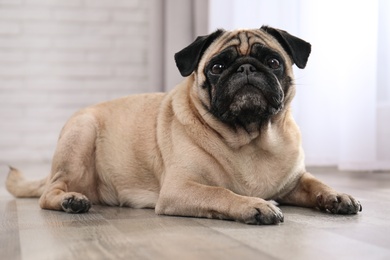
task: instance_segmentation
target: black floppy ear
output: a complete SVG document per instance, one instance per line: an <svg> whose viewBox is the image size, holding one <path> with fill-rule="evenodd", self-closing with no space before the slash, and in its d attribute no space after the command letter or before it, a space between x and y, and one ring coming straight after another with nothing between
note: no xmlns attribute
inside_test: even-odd
<svg viewBox="0 0 390 260"><path fill-rule="evenodd" d="M183 77L189 76L196 68L204 52L216 38L217 38L225 31L221 30L217 30L211 34L205 36L201 36L197 37L195 41L188 46L182 50L176 53L174 57L175 57L176 65L180 72Z"/></svg>
<svg viewBox="0 0 390 260"><path fill-rule="evenodd" d="M292 59L297 66L302 69L305 68L307 61L311 51L311 45L307 42L290 34L285 31L266 26L262 26L260 30L263 30L274 37L282 46Z"/></svg>

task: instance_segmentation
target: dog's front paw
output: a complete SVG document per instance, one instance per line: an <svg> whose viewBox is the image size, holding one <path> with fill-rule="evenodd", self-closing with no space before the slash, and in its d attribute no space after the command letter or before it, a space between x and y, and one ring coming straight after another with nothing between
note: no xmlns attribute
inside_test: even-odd
<svg viewBox="0 0 390 260"><path fill-rule="evenodd" d="M266 201L258 203L257 203L246 209L242 215L242 221L247 224L261 225L278 224L284 222L284 217L280 209L276 206L270 202Z"/></svg>
<svg viewBox="0 0 390 260"><path fill-rule="evenodd" d="M91 203L87 197L79 193L67 193L64 197L61 204L62 208L65 212L72 213L83 213L88 212L91 207Z"/></svg>
<svg viewBox="0 0 390 260"><path fill-rule="evenodd" d="M360 211L362 211L362 207L359 201L347 194L339 193L325 193L317 195L317 204L319 209L336 214L356 214Z"/></svg>

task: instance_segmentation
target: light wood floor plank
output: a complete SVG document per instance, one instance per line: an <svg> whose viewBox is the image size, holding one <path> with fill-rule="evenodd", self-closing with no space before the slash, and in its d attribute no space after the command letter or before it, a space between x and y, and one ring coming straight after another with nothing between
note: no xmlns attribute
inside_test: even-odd
<svg viewBox="0 0 390 260"><path fill-rule="evenodd" d="M320 212L316 210L285 206L281 206L285 219L285 223L275 226L251 226L229 221L163 216L155 215L154 210L148 210L100 206L94 205L88 214L68 214L60 212L40 210L37 199L14 199L5 191L4 184L5 174L0 174L0 259L154 259L311 259L390 259L390 173L363 173L341 172L333 168L312 168L313 174L337 189L352 194L363 203L363 212L353 216L337 216ZM37 172L40 167L34 167Z"/></svg>
<svg viewBox="0 0 390 260"><path fill-rule="evenodd" d="M16 207L16 201L12 199L8 200L0 200L0 259L21 259L21 253L19 235L18 217Z"/></svg>

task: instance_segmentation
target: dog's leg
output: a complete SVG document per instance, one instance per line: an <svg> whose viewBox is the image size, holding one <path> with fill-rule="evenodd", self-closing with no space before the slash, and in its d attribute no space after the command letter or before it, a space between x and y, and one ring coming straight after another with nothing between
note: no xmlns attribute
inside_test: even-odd
<svg viewBox="0 0 390 260"><path fill-rule="evenodd" d="M41 208L45 209L58 210L62 210L69 213L82 213L86 212L91 208L91 204L88 198L84 195L80 193L74 192L68 192L67 184L63 181L53 181L41 197L39 201ZM63 175L64 173L58 171L57 175Z"/></svg>
<svg viewBox="0 0 390 260"><path fill-rule="evenodd" d="M97 200L96 191L97 183L94 164L95 162L96 138L96 121L93 115L85 114L80 114L71 119L62 130L53 159L52 166L52 173L43 194L40 198L40 205L42 209L61 210L71 213L81 213L86 212L90 209L91 205L90 199Z"/></svg>
<svg viewBox="0 0 390 260"><path fill-rule="evenodd" d="M333 213L334 214L355 214L359 211L362 211L362 207L359 201L349 195L344 193L340 193L329 187L321 182L309 173L304 173L294 190L284 197L276 201L281 202L279 203L305 207L318 208L321 210Z"/></svg>
<svg viewBox="0 0 390 260"><path fill-rule="evenodd" d="M162 188L156 207L156 213L159 214L185 216L214 218L235 220L249 224L276 224L284 221L283 215L279 208L272 203L259 198L242 196L224 188L220 187L209 186L193 182L186 182L188 183L171 185L166 189Z"/></svg>

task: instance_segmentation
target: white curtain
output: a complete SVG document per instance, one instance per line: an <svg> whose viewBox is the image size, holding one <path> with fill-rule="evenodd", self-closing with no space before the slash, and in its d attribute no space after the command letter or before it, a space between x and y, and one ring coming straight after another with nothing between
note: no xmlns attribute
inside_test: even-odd
<svg viewBox="0 0 390 260"><path fill-rule="evenodd" d="M148 59L149 67L149 75L154 75L150 77L150 84L159 88L163 91L167 91L173 88L176 84L180 83L183 79L175 65L174 54L191 43L198 35L205 35L208 31L208 0L149 0L150 8L150 17L149 42L150 42Z"/></svg>
<svg viewBox="0 0 390 260"><path fill-rule="evenodd" d="M308 41L313 45L307 68L303 70L295 69L296 74L297 94L293 107L296 120L301 128L307 165L335 165L344 170L390 170L390 0L292 0L288 1L278 0L209 0L209 32L219 28L233 29L238 28L258 28L264 24L284 29Z"/></svg>

